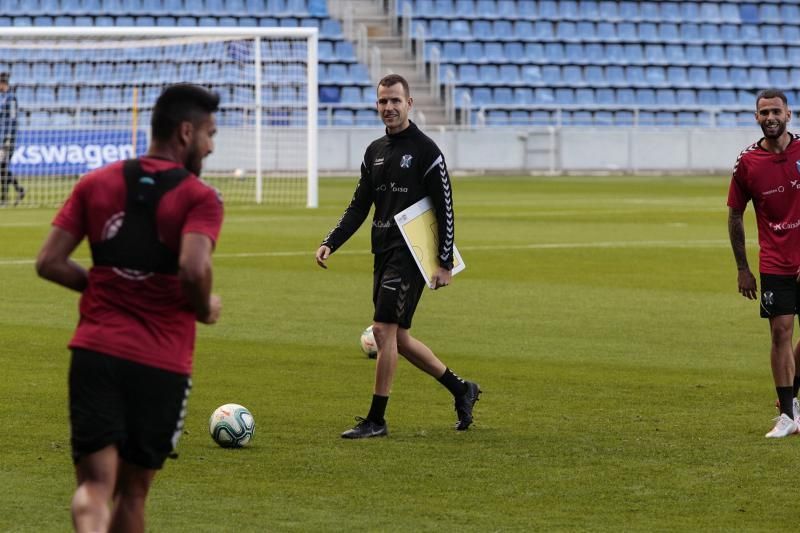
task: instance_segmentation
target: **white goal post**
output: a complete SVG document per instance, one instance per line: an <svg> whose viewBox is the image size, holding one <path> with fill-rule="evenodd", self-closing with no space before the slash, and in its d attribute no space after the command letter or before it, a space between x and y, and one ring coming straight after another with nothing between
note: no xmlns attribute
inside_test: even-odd
<svg viewBox="0 0 800 533"><path fill-rule="evenodd" d="M318 206L318 137L318 28L312 27L30 27L4 28L0 35L0 71L10 72L10 85L18 103L18 131L10 169L27 192L23 205L54 205L63 201L79 175L112 161L144 154L149 139L151 108L164 86L179 82L193 82L218 92L221 97L214 151L204 162L203 178L221 190L226 202L242 202Z"/></svg>

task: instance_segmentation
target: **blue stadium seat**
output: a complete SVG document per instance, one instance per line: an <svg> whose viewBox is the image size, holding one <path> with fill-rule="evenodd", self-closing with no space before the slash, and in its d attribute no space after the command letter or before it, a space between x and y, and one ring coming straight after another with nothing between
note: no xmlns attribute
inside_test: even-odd
<svg viewBox="0 0 800 533"><path fill-rule="evenodd" d="M636 24L632 22L621 22L617 24L617 37L620 41L629 42L638 42L639 38L636 26Z"/></svg>
<svg viewBox="0 0 800 533"><path fill-rule="evenodd" d="M484 56L486 60L497 63L501 63L506 61L505 52L504 54L503 44L499 42L487 42L484 46Z"/></svg>
<svg viewBox="0 0 800 533"><path fill-rule="evenodd" d="M638 2L630 1L621 1L619 7L619 18L623 20L635 21L640 19L638 8Z"/></svg>
<svg viewBox="0 0 800 533"><path fill-rule="evenodd" d="M323 19L320 26L320 38L333 39L341 38L343 34L342 31L341 24L337 21L333 19Z"/></svg>
<svg viewBox="0 0 800 533"><path fill-rule="evenodd" d="M463 44L464 58L467 62L478 63L482 63L486 62L486 57L483 50L483 44L477 41L468 41Z"/></svg>
<svg viewBox="0 0 800 533"><path fill-rule="evenodd" d="M644 1L639 4L639 19L645 21L652 21L661 20L661 16L659 7L658 3L650 1Z"/></svg>
<svg viewBox="0 0 800 533"><path fill-rule="evenodd" d="M677 126L684 127L695 127L699 125L697 113L693 111L679 111L677 114Z"/></svg>
<svg viewBox="0 0 800 533"><path fill-rule="evenodd" d="M679 4L676 2L669 1L671 2L664 2L660 3L660 19L665 21L674 22L680 22L682 19Z"/></svg>
<svg viewBox="0 0 800 533"><path fill-rule="evenodd" d="M471 25L471 30L469 30L470 25L465 22L465 27L468 29L466 33L458 30L456 28L460 21L455 21L451 22L451 35L458 38L468 38L472 37L483 40L491 40L495 38L493 27L491 22L487 20L474 20Z"/></svg>
<svg viewBox="0 0 800 533"><path fill-rule="evenodd" d="M726 58L725 49L722 45L714 44L710 44L705 47L705 59L709 64L714 65L725 65L727 62Z"/></svg>
<svg viewBox="0 0 800 533"><path fill-rule="evenodd" d="M541 67L537 65L524 65L521 70L522 80L525 84L530 85L537 85L543 83L543 78L542 74Z"/></svg>
<svg viewBox="0 0 800 533"><path fill-rule="evenodd" d="M616 1L610 0L604 0L599 3L598 10L598 20L614 21L619 19L619 5Z"/></svg>
<svg viewBox="0 0 800 533"><path fill-rule="evenodd" d="M348 61L356 61L355 49L352 42L343 40L335 43L334 47L336 55L339 60Z"/></svg>
<svg viewBox="0 0 800 533"><path fill-rule="evenodd" d="M476 87L471 90L472 103L474 107L480 107L492 104L492 93L490 88L486 87Z"/></svg>
<svg viewBox="0 0 800 533"><path fill-rule="evenodd" d="M581 85L585 85L585 82L583 78L583 72L581 66L571 65L565 65L562 69L562 81L568 85L574 87Z"/></svg>
<svg viewBox="0 0 800 533"><path fill-rule="evenodd" d="M574 90L570 88L560 87L555 90L555 103L562 105L570 105L575 103L575 99Z"/></svg>
<svg viewBox="0 0 800 533"><path fill-rule="evenodd" d="M567 43L565 47L565 58L567 62L577 64L581 64L586 62L586 57L582 43Z"/></svg>
<svg viewBox="0 0 800 533"><path fill-rule="evenodd" d="M747 87L751 86L751 83L749 77L748 69L744 67L731 67L729 70L729 78L731 82L734 86L741 87Z"/></svg>
<svg viewBox="0 0 800 533"><path fill-rule="evenodd" d="M625 106L632 106L637 105L636 94L634 89L626 88L621 88L616 91L616 100L617 104Z"/></svg>
<svg viewBox="0 0 800 533"><path fill-rule="evenodd" d="M539 87L534 90L534 97L535 103L539 105L544 104L551 104L555 103L555 96L552 88Z"/></svg>
<svg viewBox="0 0 800 533"><path fill-rule="evenodd" d="M597 43L587 43L584 47L584 58L587 63L593 65L605 64L607 61L603 44Z"/></svg>
<svg viewBox="0 0 800 533"><path fill-rule="evenodd" d="M355 113L355 125L360 126L378 126L380 122L375 111L371 109L358 109Z"/></svg>
<svg viewBox="0 0 800 533"><path fill-rule="evenodd" d="M770 68L768 71L768 76L769 82L771 87L775 87L785 89L789 89L791 86L789 79L789 70L782 68Z"/></svg>
<svg viewBox="0 0 800 533"><path fill-rule="evenodd" d="M686 67L680 66L671 66L667 68L666 74L668 85L678 88L681 87L687 87L691 86L689 81Z"/></svg>
<svg viewBox="0 0 800 533"><path fill-rule="evenodd" d="M523 44L514 40L513 42L507 42L503 44L503 53L507 61L518 63L523 63L527 62L524 49Z"/></svg>
<svg viewBox="0 0 800 533"><path fill-rule="evenodd" d="M517 105L530 105L534 103L534 96L533 89L529 87L518 87L513 89L513 103Z"/></svg>
<svg viewBox="0 0 800 533"><path fill-rule="evenodd" d="M613 89L605 88L600 88L595 91L595 97L598 104L603 105L613 105L617 103L616 100L615 92Z"/></svg>
<svg viewBox="0 0 800 533"><path fill-rule="evenodd" d="M745 49L742 45L734 44L728 44L725 48L726 63L733 66L741 66L748 65L749 61L745 54Z"/></svg>
<svg viewBox="0 0 800 533"><path fill-rule="evenodd" d="M690 66L688 69L688 77L690 85L697 88L704 88L710 86L708 78L708 72L705 67L697 66Z"/></svg>
<svg viewBox="0 0 800 533"><path fill-rule="evenodd" d="M544 51L547 62L559 64L564 62L565 57L565 53L563 44L559 42L549 42L545 44Z"/></svg>
<svg viewBox="0 0 800 533"><path fill-rule="evenodd" d="M518 17L517 8L517 2L513 0L498 0L497 5L497 16L510 19L514 19Z"/></svg>
<svg viewBox="0 0 800 533"><path fill-rule="evenodd" d="M613 87L624 87L629 85L625 73L625 68L620 65L610 65L605 68L605 78L608 84Z"/></svg>
<svg viewBox="0 0 800 533"><path fill-rule="evenodd" d="M782 23L783 21L780 14L779 6L777 4L763 3L758 6L758 16L759 22L766 23Z"/></svg>
<svg viewBox="0 0 800 533"><path fill-rule="evenodd" d="M656 104L662 106L673 106L677 104L677 99L676 92L672 89L658 89L655 96Z"/></svg>
<svg viewBox="0 0 800 533"><path fill-rule="evenodd" d="M596 103L595 98L595 90L588 88L579 88L575 90L575 100L576 104L581 105L593 105Z"/></svg>
<svg viewBox="0 0 800 533"><path fill-rule="evenodd" d="M544 65L542 68L542 79L545 84L553 86L561 84L561 70L559 66L555 65Z"/></svg>
<svg viewBox="0 0 800 533"><path fill-rule="evenodd" d="M509 125L521 126L528 125L531 121L529 112L525 110L511 110L509 114Z"/></svg>
<svg viewBox="0 0 800 533"><path fill-rule="evenodd" d="M646 44L644 50L644 55L648 64L655 65L664 65L668 63L665 52L664 46L660 44Z"/></svg>
<svg viewBox="0 0 800 533"><path fill-rule="evenodd" d="M449 38L466 40L472 38L472 31L469 23L465 20L455 20L450 23L445 20L435 19L430 21L429 31L428 33L429 37L439 39L445 39Z"/></svg>
<svg viewBox="0 0 800 533"><path fill-rule="evenodd" d="M635 123L635 117L634 112L625 110L614 111L614 124L618 126L633 126Z"/></svg>
<svg viewBox="0 0 800 533"><path fill-rule="evenodd" d="M685 22L679 25L680 33L680 40L684 43L698 43L703 41L698 24L691 22ZM690 20L698 20L696 19L687 19Z"/></svg>
<svg viewBox="0 0 800 533"><path fill-rule="evenodd" d="M641 106L652 106L656 104L656 98L654 89L645 88L635 89L636 99L636 103Z"/></svg>
<svg viewBox="0 0 800 533"><path fill-rule="evenodd" d="M559 19L558 4L555 0L539 0L539 4L538 17L545 19Z"/></svg>
<svg viewBox="0 0 800 533"><path fill-rule="evenodd" d="M464 56L464 49L459 41L447 41L443 43L441 50L441 58L443 61L454 62L461 61Z"/></svg>
<svg viewBox="0 0 800 533"><path fill-rule="evenodd" d="M474 9L476 17L477 16L485 18L492 18L497 16L497 6L494 0L477 0Z"/></svg>
<svg viewBox="0 0 800 533"><path fill-rule="evenodd" d="M455 0L455 9L454 13L456 17L461 18L473 18L476 14L475 3L471 0Z"/></svg>
<svg viewBox="0 0 800 533"><path fill-rule="evenodd" d="M595 21L600 19L599 0L581 0L578 5L578 11L577 18L580 20L584 20Z"/></svg>
<svg viewBox="0 0 800 533"><path fill-rule="evenodd" d="M561 20L556 25L556 37L558 40L565 41L573 40L578 38L577 30L577 26L575 22L571 21L567 21Z"/></svg>
<svg viewBox="0 0 800 533"><path fill-rule="evenodd" d="M517 11L520 18L531 19L538 18L538 11L537 6L535 0L516 0Z"/></svg>
<svg viewBox="0 0 800 533"><path fill-rule="evenodd" d="M499 77L498 66L496 65L487 64L479 66L479 79L485 84L493 84L498 82Z"/></svg>
<svg viewBox="0 0 800 533"><path fill-rule="evenodd" d="M791 21L796 21L800 20L800 5L793 3L784 2L780 6L780 22Z"/></svg>
<svg viewBox="0 0 800 533"><path fill-rule="evenodd" d="M471 64L465 64L458 67L458 83L475 83L480 81L478 73L478 69L477 65Z"/></svg>
<svg viewBox="0 0 800 533"><path fill-rule="evenodd" d="M721 127L735 127L738 125L737 122L736 112L722 111L716 115L716 124Z"/></svg>
<svg viewBox="0 0 800 533"><path fill-rule="evenodd" d="M658 42L660 39L659 33L656 24L651 22L641 22L638 26L638 34L640 39L645 42Z"/></svg>
<svg viewBox="0 0 800 533"><path fill-rule="evenodd" d="M650 85L645 78L644 69L642 66L631 65L625 68L626 78L629 84L634 87L644 87Z"/></svg>
<svg viewBox="0 0 800 533"><path fill-rule="evenodd" d="M499 70L499 79L501 83L505 83L511 85L516 84L520 82L520 75L518 67L515 65L508 65L500 65Z"/></svg>
<svg viewBox="0 0 800 533"><path fill-rule="evenodd" d="M347 103L352 104L357 103L361 103L362 99L362 96L360 88L355 86L346 86L341 88L341 92L340 101L343 103Z"/></svg>
<svg viewBox="0 0 800 533"><path fill-rule="evenodd" d="M668 111L658 111L656 113L655 122L657 126L664 126L668 127L671 126L675 126L676 122L676 117L674 112Z"/></svg>
<svg viewBox="0 0 800 533"><path fill-rule="evenodd" d="M764 48L760 46L756 45L749 45L745 47L745 54L747 61L747 65L754 64L760 64L764 62L766 56Z"/></svg>
<svg viewBox="0 0 800 533"><path fill-rule="evenodd" d="M695 65L704 65L708 63L705 57L705 53L704 49L702 45L686 45L685 50L688 63L690 66Z"/></svg>
<svg viewBox="0 0 800 533"><path fill-rule="evenodd" d="M537 20L534 24L534 31L525 38L527 39L531 39L543 41L552 40L554 37L553 23L549 21ZM519 30L515 30L515 35L516 35Z"/></svg>
<svg viewBox="0 0 800 533"><path fill-rule="evenodd" d="M527 59L526 63L546 63L547 59L543 43L533 42L526 42L524 45L524 54Z"/></svg>
<svg viewBox="0 0 800 533"><path fill-rule="evenodd" d="M726 88L732 86L730 81L728 77L728 73L726 67L719 67L713 66L708 68L709 76L709 82L711 86L718 88Z"/></svg>
<svg viewBox="0 0 800 533"><path fill-rule="evenodd" d="M747 24L743 24L740 29L740 37L743 42L758 43L762 42L762 40L759 28L761 27L757 25Z"/></svg>
<svg viewBox="0 0 800 533"><path fill-rule="evenodd" d="M584 77L586 81L589 85L597 87L601 87L606 85L605 75L603 67L599 65L589 65L584 68Z"/></svg>
<svg viewBox="0 0 800 533"><path fill-rule="evenodd" d="M526 20L516 20L513 25L513 34L515 39L521 41L526 41L532 38L534 34L535 29L533 22Z"/></svg>
<svg viewBox="0 0 800 533"><path fill-rule="evenodd" d="M333 126L338 126L342 127L349 126L353 126L355 122L352 110L346 109L334 109L333 114L333 118L332 122Z"/></svg>
<svg viewBox="0 0 800 533"><path fill-rule="evenodd" d="M644 52L642 46L638 43L632 43L624 45L625 55L626 62L630 64L645 64L645 59Z"/></svg>
<svg viewBox="0 0 800 533"><path fill-rule="evenodd" d="M723 23L740 24L741 22L738 6L732 3L727 2L720 4L720 18Z"/></svg>
<svg viewBox="0 0 800 533"><path fill-rule="evenodd" d="M333 63L328 65L328 80L333 83L348 84L351 82L349 71L347 64L339 63Z"/></svg>
<svg viewBox="0 0 800 533"><path fill-rule="evenodd" d="M754 67L756 68L750 68L749 70L751 82L751 86L758 87L767 87L771 86L770 80L767 74L767 68Z"/></svg>
<svg viewBox="0 0 800 533"><path fill-rule="evenodd" d="M652 111L639 111L637 120L639 126L650 127L658 125L656 119L656 113Z"/></svg>
<svg viewBox="0 0 800 533"><path fill-rule="evenodd" d="M496 105L513 105L514 101L513 92L511 88L507 87L498 87L493 90L493 100Z"/></svg>
<svg viewBox="0 0 800 533"><path fill-rule="evenodd" d="M732 42L736 42L740 40L739 30L739 26L734 24L722 24L719 29L719 40L724 43Z"/></svg>
<svg viewBox="0 0 800 533"><path fill-rule="evenodd" d="M666 73L664 67L658 66L649 66L645 68L645 79L649 86L656 87L663 87L667 85L667 80Z"/></svg>
<svg viewBox="0 0 800 533"><path fill-rule="evenodd" d="M683 46L679 44L667 44L665 47L665 56L668 64L675 65L687 65L688 61L686 57L685 51Z"/></svg>
<svg viewBox="0 0 800 533"><path fill-rule="evenodd" d="M514 30L512 22L507 20L495 20L492 25L492 30L494 38L502 40L511 40L514 38L513 35Z"/></svg>
<svg viewBox="0 0 800 533"><path fill-rule="evenodd" d="M696 21L700 20L700 11L698 2L691 1L687 2L680 2L681 18L684 21Z"/></svg>
<svg viewBox="0 0 800 533"><path fill-rule="evenodd" d="M783 42L788 43L796 43L800 42L800 26L793 24L785 24L782 28L782 38Z"/></svg>
<svg viewBox="0 0 800 533"><path fill-rule="evenodd" d="M720 89L716 91L717 95L716 97L718 105L729 106L737 105L737 96L735 90L727 89Z"/></svg>
<svg viewBox="0 0 800 533"><path fill-rule="evenodd" d="M619 40L617 33L615 23L601 21L597 23L596 30L597 39L607 42L615 42Z"/></svg>

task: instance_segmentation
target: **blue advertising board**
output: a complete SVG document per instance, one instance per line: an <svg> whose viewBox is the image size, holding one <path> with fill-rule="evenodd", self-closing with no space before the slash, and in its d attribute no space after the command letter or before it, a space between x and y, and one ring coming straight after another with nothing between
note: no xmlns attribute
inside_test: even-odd
<svg viewBox="0 0 800 533"><path fill-rule="evenodd" d="M117 130L105 131L99 130L23 130L18 133L15 149L10 162L11 172L20 176L63 175L80 175L112 162L140 156L146 152L146 135L143 130L136 133L135 154L132 131Z"/></svg>

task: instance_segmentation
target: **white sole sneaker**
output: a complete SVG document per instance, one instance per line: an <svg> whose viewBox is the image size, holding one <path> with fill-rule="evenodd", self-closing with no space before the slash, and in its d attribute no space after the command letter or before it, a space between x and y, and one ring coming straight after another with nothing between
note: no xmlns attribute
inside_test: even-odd
<svg viewBox="0 0 800 533"><path fill-rule="evenodd" d="M800 432L800 428L796 422L783 413L775 419L775 427L764 436L767 438L781 438L796 434Z"/></svg>

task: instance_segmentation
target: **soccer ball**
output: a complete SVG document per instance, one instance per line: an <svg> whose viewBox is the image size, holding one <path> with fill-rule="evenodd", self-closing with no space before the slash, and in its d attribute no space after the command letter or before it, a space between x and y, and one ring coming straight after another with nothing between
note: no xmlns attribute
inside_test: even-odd
<svg viewBox="0 0 800 533"><path fill-rule="evenodd" d="M370 358L373 359L377 357L377 345L373 333L373 326L371 325L362 332L360 339L360 345L363 352L366 355Z"/></svg>
<svg viewBox="0 0 800 533"><path fill-rule="evenodd" d="M209 429L212 439L220 446L224 448L237 448L245 446L250 442L254 435L255 425L254 419L250 411L241 405L232 403L223 405L217 408L212 414L209 421Z"/></svg>

